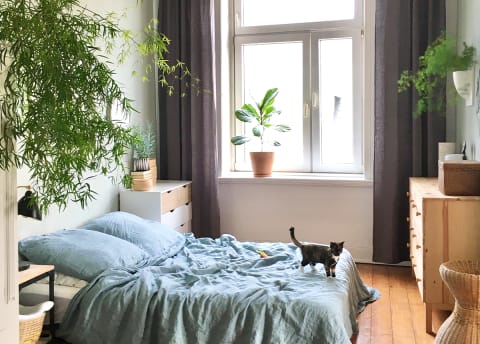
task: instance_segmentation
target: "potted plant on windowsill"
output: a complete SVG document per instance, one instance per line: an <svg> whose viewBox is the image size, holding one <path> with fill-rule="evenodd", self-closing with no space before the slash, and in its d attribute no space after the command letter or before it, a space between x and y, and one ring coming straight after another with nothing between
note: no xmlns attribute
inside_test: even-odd
<svg viewBox="0 0 480 344"><path fill-rule="evenodd" d="M235 110L235 117L241 122L254 124L252 131L253 136L238 135L231 138L231 143L235 145L241 145L249 142L252 138L256 138L260 140L261 152L250 152L250 156L252 165L253 172L255 177L264 177L271 176L274 159L274 152L270 151L264 151L264 145L268 143L274 146L282 145L276 140L268 141L265 136L266 132L270 129L280 132L287 132L292 129L286 124L275 124L271 123L273 116L281 114L280 110L276 109L274 105L275 99L278 94L278 88L268 89L260 103L255 101L255 105L249 104L245 104L239 109Z"/></svg>
<svg viewBox="0 0 480 344"><path fill-rule="evenodd" d="M445 103L445 81L450 72L465 71L471 69L474 64L475 48L463 43L464 48L461 54L457 54L456 45L455 41L442 34L432 43L428 46L423 55L419 57L419 69L415 72L408 70L402 72L398 81L398 92L407 91L410 87L414 87L418 94L417 108L414 115L418 116L427 111L438 111L444 109Z"/></svg>

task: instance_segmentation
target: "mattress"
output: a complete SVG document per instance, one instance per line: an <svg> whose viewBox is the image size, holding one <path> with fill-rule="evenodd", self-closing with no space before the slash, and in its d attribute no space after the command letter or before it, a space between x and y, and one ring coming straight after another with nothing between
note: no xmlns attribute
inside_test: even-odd
<svg viewBox="0 0 480 344"><path fill-rule="evenodd" d="M74 296L81 288L72 286L60 285L56 284L54 290L54 302L55 322L59 324L62 320L69 303ZM48 300L49 290L49 285L45 283L35 283L23 288L20 292L20 304L27 306L32 306ZM45 316L45 324L49 324L49 316Z"/></svg>

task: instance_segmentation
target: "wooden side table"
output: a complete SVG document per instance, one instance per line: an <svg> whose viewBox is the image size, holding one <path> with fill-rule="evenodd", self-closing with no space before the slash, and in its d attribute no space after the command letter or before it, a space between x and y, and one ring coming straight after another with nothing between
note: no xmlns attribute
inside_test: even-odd
<svg viewBox="0 0 480 344"><path fill-rule="evenodd" d="M54 265L39 265L31 264L29 268L25 270L19 272L18 278L19 288L20 290L25 287L42 279L49 276L49 300L54 302L54 287L55 269ZM53 339L55 336L55 324L54 313L55 303L53 307L49 312L50 326L49 324L50 332Z"/></svg>

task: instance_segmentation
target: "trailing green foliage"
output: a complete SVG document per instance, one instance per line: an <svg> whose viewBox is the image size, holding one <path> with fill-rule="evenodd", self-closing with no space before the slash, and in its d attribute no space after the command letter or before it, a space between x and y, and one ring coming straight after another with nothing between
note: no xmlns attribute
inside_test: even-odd
<svg viewBox="0 0 480 344"><path fill-rule="evenodd" d="M110 176L115 183L122 179L128 183L128 178L123 177L125 169L123 157L135 142L135 136L130 129L115 125L106 114L106 109L114 102L119 104L126 117L135 109L115 80L112 67L114 63L109 56L104 56L99 46L106 47L107 53L112 51L113 43L124 39L119 59L123 60L134 47L142 56L148 56L159 68L159 83L171 94L173 90L166 77L187 78L191 74L182 62L170 63L167 58L169 39L155 30L155 22L150 22L142 35L145 39L139 40L130 32L121 28L115 14L103 17L83 7L76 0L2 0L0 4L0 72L5 74L4 91L0 90L0 112L2 127L0 142L0 168L6 170L10 168L26 166L31 174L31 182L42 212L46 212L51 205L56 205L62 210L70 199L84 207L96 196L88 181L96 175Z"/></svg>
<svg viewBox="0 0 480 344"><path fill-rule="evenodd" d="M290 126L283 124L279 124L275 125L271 123L273 115L277 115L281 114L281 111L276 109L274 105L275 98L278 94L278 88L273 88L268 90L267 90L261 102L259 103L255 101L255 105L249 104L245 104L239 109L235 111L235 117L242 122L251 123L257 123L252 129L253 137L241 135L232 137L230 142L235 145L241 145L249 141L253 138L260 138L262 151L265 140L264 136L267 129L272 129L281 132L287 132L291 130ZM281 144L276 140L271 143L275 146L280 146Z"/></svg>
<svg viewBox="0 0 480 344"><path fill-rule="evenodd" d="M401 92L408 90L412 86L416 89L418 96L417 106L414 115L417 116L427 111L438 111L444 109L445 105L445 89L446 79L449 73L458 70L467 70L474 64L475 48L467 45L463 43L464 48L461 55L457 54L455 41L441 34L432 44L428 46L423 55L419 57L419 70L415 72L408 70L402 72L398 81L398 91Z"/></svg>

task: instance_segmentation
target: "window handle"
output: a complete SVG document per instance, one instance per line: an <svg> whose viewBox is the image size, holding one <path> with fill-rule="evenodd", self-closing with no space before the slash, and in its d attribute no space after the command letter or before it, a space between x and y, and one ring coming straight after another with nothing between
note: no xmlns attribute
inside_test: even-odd
<svg viewBox="0 0 480 344"><path fill-rule="evenodd" d="M317 108L318 106L318 94L317 92L313 92L312 95L312 108Z"/></svg>
<svg viewBox="0 0 480 344"><path fill-rule="evenodd" d="M304 117L305 119L310 117L310 109L309 104L305 103L304 106Z"/></svg>

